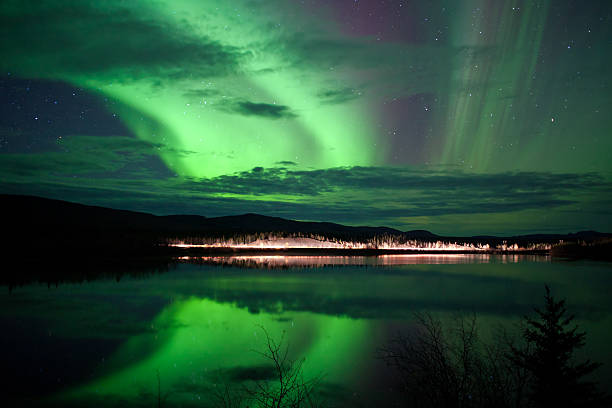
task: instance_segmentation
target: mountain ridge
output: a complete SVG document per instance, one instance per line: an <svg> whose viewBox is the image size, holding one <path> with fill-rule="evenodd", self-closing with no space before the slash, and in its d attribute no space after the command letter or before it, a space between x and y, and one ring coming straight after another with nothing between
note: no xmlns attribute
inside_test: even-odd
<svg viewBox="0 0 612 408"><path fill-rule="evenodd" d="M400 235L410 239L437 240L448 240L459 239L467 241L497 241L510 239L522 241L526 240L541 241L570 239L575 240L588 240L600 238L612 237L612 234L588 230L562 234L542 234L536 233L524 235L503 236L480 235L463 237L457 236L442 236L426 230L413 230L405 231L383 226L347 226L339 223L327 222L300 221L252 213L214 217L184 214L168 215L156 215L144 212L89 205L35 196L0 194L4 210L1 217L4 226L16 234L19 229L31 228L52 228L105 231L110 232L120 230L157 232L163 234L205 233L210 234L276 232L294 234L334 234L363 236L390 235Z"/></svg>

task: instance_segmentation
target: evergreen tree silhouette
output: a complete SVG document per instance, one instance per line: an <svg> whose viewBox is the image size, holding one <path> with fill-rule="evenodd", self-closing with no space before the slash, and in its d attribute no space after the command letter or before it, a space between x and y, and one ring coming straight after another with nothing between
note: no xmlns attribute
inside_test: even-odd
<svg viewBox="0 0 612 408"><path fill-rule="evenodd" d="M574 351L584 346L586 333L578 331L577 326L571 327L574 316L566 314L565 300L556 301L546 285L545 306L543 310L536 308L537 318L525 317L525 325L522 335L527 344L521 348L511 347L511 359L519 366L527 370L532 376L530 398L537 407L599 407L611 401L598 391L595 383L583 380L583 377L591 373L598 368L601 364L588 360L578 363L574 362L573 357Z"/></svg>

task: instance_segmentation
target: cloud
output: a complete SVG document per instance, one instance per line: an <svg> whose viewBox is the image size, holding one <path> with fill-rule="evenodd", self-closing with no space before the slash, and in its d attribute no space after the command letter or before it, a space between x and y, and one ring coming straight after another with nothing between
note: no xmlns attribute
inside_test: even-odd
<svg viewBox="0 0 612 408"><path fill-rule="evenodd" d="M352 88L342 88L340 89L330 89L319 92L317 95L320 99L322 103L327 104L341 104L355 99L361 96L362 92L356 89Z"/></svg>
<svg viewBox="0 0 612 408"><path fill-rule="evenodd" d="M247 116L257 116L270 119L291 118L298 117L288 106L282 105L262 103L258 103L247 101L241 101L243 102L238 102L231 105L227 108L228 111Z"/></svg>
<svg viewBox="0 0 612 408"><path fill-rule="evenodd" d="M483 214L518 214L524 211L540 211L543 215L553 210L579 208L583 212L587 208L597 211L599 201L609 199L612 183L598 174L509 173L479 174L450 171L415 170L381 167L354 167L316 170L289 170L285 168L256 168L250 171L209 179L181 181L181 190L190 192L191 197L207 197L193 200L193 210L206 208L205 215L220 215L253 212L296 219L322 220L358 224L371 224L397 226L398 220L414 217L460 216ZM465 218L460 223L468 223L471 217Z"/></svg>
<svg viewBox="0 0 612 408"><path fill-rule="evenodd" d="M190 90L183 94L187 97L201 99L205 97L210 98L216 109L226 113L252 117L256 117L273 120L280 119L291 119L299 116L288 106L275 103L258 102L245 99L230 92L224 93L214 90Z"/></svg>
<svg viewBox="0 0 612 408"><path fill-rule="evenodd" d="M464 48L450 47L441 47L395 43L381 43L370 37L349 37L300 32L275 39L262 48L263 52L279 54L294 67L307 67L313 70L330 70L342 72L367 72L369 80L367 86L377 88L377 92L406 93L410 94L435 90L439 80L447 77L447 69L456 59L462 62L466 55L460 54Z"/></svg>
<svg viewBox="0 0 612 408"><path fill-rule="evenodd" d="M4 174L3 179L11 179L26 182L46 181L65 182L61 178L70 176L116 178L128 176L136 176L149 178L156 177L168 177L170 173L158 159L159 152L168 149L165 145L146 142L136 138L117 136L98 136L74 135L62 137L56 144L56 150L52 151L32 153L6 153L0 155L0 169ZM146 173L142 172L146 167Z"/></svg>
<svg viewBox="0 0 612 408"><path fill-rule="evenodd" d="M251 170L209 179L192 180L194 185L226 192L236 192L241 191L248 194L274 194L281 193L301 195L318 195L329 192L350 190L405 191L416 191L425 196L443 193L448 197L463 196L467 191L472 196L490 195L497 198L534 197L540 194L552 194L565 195L570 191L575 191L610 188L611 184L596 173L575 174L571 173L561 174L542 172L516 172L487 174L465 172L452 170L415 169L391 167L360 167L356 166L311 170L295 170L282 167L267 168L257 167Z"/></svg>
<svg viewBox="0 0 612 408"><path fill-rule="evenodd" d="M220 95L222 93L218 90L216 89L188 89L190 90L186 90L183 94L186 98L193 98L198 99L216 97Z"/></svg>
<svg viewBox="0 0 612 408"><path fill-rule="evenodd" d="M213 76L224 75L235 70L243 53L234 47L224 45L203 35L198 35L186 23L179 25L158 18L144 8L129 9L121 2L112 1L103 3L84 1L25 1L5 1L0 8L0 46L3 56L0 66L6 70L13 70L24 75L42 76L65 75L90 75L113 76L114 80L147 77L170 78L190 77L196 74L203 76ZM39 63L44 63L45 71L41 73Z"/></svg>
<svg viewBox="0 0 612 408"><path fill-rule="evenodd" d="M611 201L612 182L597 174L526 172L485 174L464 172L451 169L412 169L381 167L358 167L305 170L283 167L268 168L256 167L251 170L213 178L196 179L162 176L147 167L146 157L155 146L146 143L134 144L125 140L116 140L111 155L103 159L115 164L106 166L95 159L98 150L79 146L89 144L84 139L74 147L80 153L74 156L38 156L27 161L15 162L11 155L2 155L0 190L7 193L33 194L106 206L166 214L178 213L218 216L251 212L294 219L328 221L360 225L384 225L394 227L428 228L421 223L439 219L454 223L450 227L455 235L467 230L476 235L487 231L473 229L473 221L486 215L501 217L508 223L506 231L511 231L521 214L529 210L532 217L529 221L521 219L532 232L551 214L585 214L597 221L598 229L607 229L607 224L601 224L602 211L609 211L603 203ZM75 169L76 179L64 176L72 165ZM128 171L131 161L136 161L137 169ZM583 221L575 229L585 229ZM434 232L440 233L440 223ZM120 171L127 172L117 178ZM87 172L95 175L88 178ZM495 218L502 225L501 218Z"/></svg>

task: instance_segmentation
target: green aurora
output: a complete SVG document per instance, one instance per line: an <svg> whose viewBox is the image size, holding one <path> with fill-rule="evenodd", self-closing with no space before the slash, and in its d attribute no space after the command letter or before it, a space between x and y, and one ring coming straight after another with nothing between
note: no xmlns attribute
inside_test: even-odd
<svg viewBox="0 0 612 408"><path fill-rule="evenodd" d="M51 1L4 1L0 6L0 38L3 106L0 134L0 192L30 194L158 214L195 213L210 216L254 212L296 219L390 226L405 229L427 229L440 234L501 234L611 229L612 169L610 74L611 5L606 2L490 1L389 2L257 1ZM95 122L87 112L72 120L68 107L83 104L83 98L98 103ZM35 88L47 99L39 103L26 93ZM58 90L75 90L79 97L57 97Z"/></svg>

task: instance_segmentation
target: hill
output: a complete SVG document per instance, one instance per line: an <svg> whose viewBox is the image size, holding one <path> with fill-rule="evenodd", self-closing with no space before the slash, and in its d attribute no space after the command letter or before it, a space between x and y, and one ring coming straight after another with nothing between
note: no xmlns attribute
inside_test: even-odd
<svg viewBox="0 0 612 408"><path fill-rule="evenodd" d="M272 233L310 237L316 236L330 239L357 240L368 240L391 236L406 240L488 243L494 246L502 242L531 243L553 243L561 241L590 241L612 237L612 234L587 231L569 234L537 234L508 237L478 236L468 237L443 237L424 230L402 231L388 227L348 226L327 222L304 222L250 213L239 215L210 218L197 215L181 215L159 216L147 213L114 209L30 196L0 195L2 202L3 247L18 253L54 254L93 249L108 256L159 251L159 245L169 238L192 237L231 237L248 234Z"/></svg>

